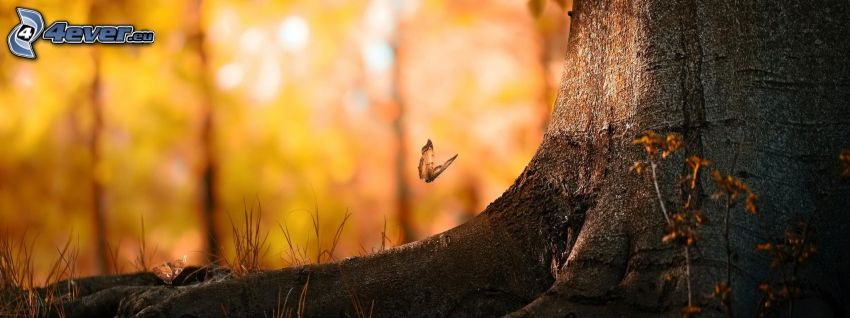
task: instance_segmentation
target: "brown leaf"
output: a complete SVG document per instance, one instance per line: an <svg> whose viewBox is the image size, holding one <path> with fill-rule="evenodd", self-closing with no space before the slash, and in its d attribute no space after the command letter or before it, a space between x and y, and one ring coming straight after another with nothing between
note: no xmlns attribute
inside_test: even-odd
<svg viewBox="0 0 850 318"><path fill-rule="evenodd" d="M653 156L658 153L658 149L662 148L663 144L661 137L652 130L647 130L641 135L633 139L632 144L637 145L643 145L647 154Z"/></svg>
<svg viewBox="0 0 850 318"><path fill-rule="evenodd" d="M635 161L628 171L633 172L637 175L639 175L642 173L643 169L643 163L639 161Z"/></svg>
<svg viewBox="0 0 850 318"><path fill-rule="evenodd" d="M746 211L750 213L751 214L756 214L758 211L758 207L755 202L755 201L758 197L754 193L750 192L749 192L745 201L745 203Z"/></svg>
<svg viewBox="0 0 850 318"><path fill-rule="evenodd" d="M772 250L773 250L773 244L769 243L760 243L762 244L757 244L756 249L758 251L763 251L768 252Z"/></svg>
<svg viewBox="0 0 850 318"><path fill-rule="evenodd" d="M722 299L726 299L731 292L731 287L725 282L717 282L714 288L714 296L718 297Z"/></svg>
<svg viewBox="0 0 850 318"><path fill-rule="evenodd" d="M693 214L695 220L698 225L704 225L708 223L708 219L699 211L695 211Z"/></svg>
<svg viewBox="0 0 850 318"><path fill-rule="evenodd" d="M666 159L668 156L681 148L683 143L682 139L680 135L676 133L672 133L667 135L664 143L664 150L662 153L662 158Z"/></svg>
<svg viewBox="0 0 850 318"><path fill-rule="evenodd" d="M850 149L843 149L839 155L839 159L842 164L843 168L842 176L848 178L850 178Z"/></svg>
<svg viewBox="0 0 850 318"><path fill-rule="evenodd" d="M687 306L682 309L682 317L691 317L695 316L701 312L702 308L697 306L691 305L692 306Z"/></svg>
<svg viewBox="0 0 850 318"><path fill-rule="evenodd" d="M691 169L695 169L700 167L704 167L710 165L711 161L698 157L700 156L692 155L686 159L687 166L691 168Z"/></svg>
<svg viewBox="0 0 850 318"><path fill-rule="evenodd" d="M662 237L662 242L664 243L668 243L674 240L678 237L677 233L674 231L672 231Z"/></svg>

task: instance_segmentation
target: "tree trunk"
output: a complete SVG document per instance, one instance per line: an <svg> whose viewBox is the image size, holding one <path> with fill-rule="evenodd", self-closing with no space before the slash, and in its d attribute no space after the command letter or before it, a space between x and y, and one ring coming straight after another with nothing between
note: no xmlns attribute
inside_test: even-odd
<svg viewBox="0 0 850 318"><path fill-rule="evenodd" d="M421 316L636 316L677 315L687 301L685 255L680 248L660 242L666 228L651 180L628 172L632 163L645 158L642 148L631 144L634 137L647 129L682 134L686 149L658 165L660 191L671 208L682 200L678 179L685 171L680 159L694 154L712 161L710 168L733 173L759 194L760 216L732 213L731 245L738 258L734 265L733 308L736 316L753 316L760 298L757 283L770 279L769 257L755 252L756 243L782 236L787 227L801 218L817 228L818 253L798 274L806 280L805 291L793 310L847 316L850 267L844 255L850 246L850 183L839 180L838 151L850 145L850 67L845 58L850 49L850 10L846 0L796 1L752 1L718 0L709 4L687 0L601 0L575 2L563 80L552 119L539 150L512 187L469 222L438 235L372 255L347 259L336 263L289 268L190 286L152 288L129 294L120 311L140 317L257 317L283 311L299 312L299 297L306 288L304 316L354 316L358 306L378 317ZM699 230L700 240L690 254L694 300L701 299L725 276L725 246L722 234L722 204L710 199L714 188L707 176L699 180L696 197L711 222ZM566 262L553 276L552 260Z"/></svg>
<svg viewBox="0 0 850 318"><path fill-rule="evenodd" d="M96 248L95 247L97 269L99 273L106 273L110 263L107 252L110 248L107 240L106 225L106 202L104 196L104 185L102 169L98 166L103 164L101 141L101 136L103 133L103 109L101 67L101 59L96 47L94 48L92 54L94 68L90 94L90 99L93 122L92 124L89 142L89 148L91 164L91 184L92 216ZM92 5L91 14L93 17L95 12L94 5Z"/></svg>
<svg viewBox="0 0 850 318"><path fill-rule="evenodd" d="M206 234L206 251L208 262L215 263L219 261L219 247L221 243L218 238L216 221L218 205L217 190L217 157L215 150L214 130L215 126L213 95L211 85L209 81L209 55L205 46L206 36L202 24L203 0L195 0L189 8L188 19L188 28L192 31L189 37L189 41L193 47L193 51L197 54L199 62L198 68L199 70L198 79L201 84L202 103L201 108L201 126L200 139L202 151L201 176L199 190L199 194L201 206L201 220L203 229Z"/></svg>
<svg viewBox="0 0 850 318"><path fill-rule="evenodd" d="M850 11L847 1L713 1L576 1L566 69L553 120L541 149L531 166L543 164L547 178L563 184L568 192L591 198L583 227L553 288L514 315L562 316L570 312L593 316L640 312L657 314L685 304L684 254L660 243L664 225L647 179L627 176L630 163L642 159L642 150L630 145L631 138L646 129L680 133L684 136L686 153L711 160L711 168L732 173L758 193L762 216L732 215L731 245L736 254L733 307L737 316L753 316L760 296L755 285L770 278L767 258L754 252L756 244L784 234L787 227L798 220L809 220L818 230L819 254L805 273L813 293L807 304L825 305L838 317L848 314L849 261L840 255L850 247L847 235L850 194L846 183L840 184L837 156L841 148L850 146L850 69L842 56L850 50L848 19ZM725 263L720 204L703 199L705 212L714 222L701 231L700 254L693 263L695 295L711 294L714 283L722 280ZM673 186L684 165L662 166L662 191L670 198L680 193ZM698 199L712 195L709 178L703 178ZM673 273L672 282L661 278Z"/></svg>

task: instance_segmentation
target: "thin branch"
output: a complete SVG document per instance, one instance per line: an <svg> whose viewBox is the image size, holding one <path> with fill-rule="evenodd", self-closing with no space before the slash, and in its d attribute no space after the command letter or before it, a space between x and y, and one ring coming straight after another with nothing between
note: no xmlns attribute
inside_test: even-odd
<svg viewBox="0 0 850 318"><path fill-rule="evenodd" d="M663 215L668 225L672 224L666 209L660 189L657 178L656 169L656 163L650 159L650 164L652 175L652 180Z"/></svg>

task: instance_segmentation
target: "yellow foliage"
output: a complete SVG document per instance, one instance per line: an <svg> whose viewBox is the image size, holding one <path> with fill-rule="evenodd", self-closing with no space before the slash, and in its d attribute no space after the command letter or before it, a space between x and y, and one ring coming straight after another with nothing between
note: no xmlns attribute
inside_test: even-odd
<svg viewBox="0 0 850 318"><path fill-rule="evenodd" d="M308 212L317 204L322 211L320 224L337 224L348 208L352 213L350 229L342 232L334 257L357 254L389 241L399 243L399 200L407 200L417 238L456 226L498 196L520 173L541 141L548 110L543 97L556 89L548 86L549 65L562 62L542 61L542 37L522 4L494 4L488 8L470 7L447 1L426 1L420 7L400 8L367 0L335 1L237 2L205 1L197 11L188 3L153 3L141 1L7 2L6 8L34 6L50 22L62 19L74 24L100 23L105 24L130 23L156 32L156 42L145 46L99 45L54 45L41 40L35 46L39 58L33 62L0 53L0 141L0 222L16 230L42 233L34 247L36 272L44 272L55 250L54 241L62 240L70 228L80 235L79 275L97 272L97 236L92 221L95 182L100 184L107 240L116 248L117 262L129 265L141 245L139 217L145 216L148 241L159 243L151 264L158 264L188 254L189 265L206 261L202 206L205 164L213 163L217 228L224 257L234 257L233 233L226 230L229 214L243 210L245 199L263 203L263 229L287 218L293 241L300 246L314 236ZM451 172L432 186L415 182L419 140L434 138L446 152L461 153ZM273 231L268 240L270 253L259 260L264 265L281 266L279 255L288 248L283 236ZM0 15L1 25L15 25L17 17L10 10ZM212 114L209 144L204 138L205 114ZM323 226L321 237L334 238L334 226ZM304 248L313 256L318 248L312 244Z"/></svg>

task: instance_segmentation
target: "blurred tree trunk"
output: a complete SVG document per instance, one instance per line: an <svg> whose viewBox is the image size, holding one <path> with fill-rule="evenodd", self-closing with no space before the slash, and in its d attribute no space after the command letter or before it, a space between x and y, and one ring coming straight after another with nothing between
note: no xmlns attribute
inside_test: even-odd
<svg viewBox="0 0 850 318"><path fill-rule="evenodd" d="M419 158L411 158L407 156L408 142L405 124L405 105L400 95L399 89L401 76L399 75L401 71L399 65L398 46L400 34L398 3L391 3L395 23L393 37L389 40L392 47L393 54L392 69L390 70L392 79L391 82L390 95L393 103L397 110L395 118L392 123L393 132L396 138L396 161L395 165L396 185L397 211L399 223L401 231L401 236L399 244L402 244L414 241L418 236L415 232L414 221L411 214L410 197L410 192L406 177L410 172L405 169L411 161Z"/></svg>
<svg viewBox="0 0 850 318"><path fill-rule="evenodd" d="M409 157L406 153L408 143L407 136L404 124L404 105L398 93L398 64L396 61L393 65L393 90L392 95L394 99L393 103L398 110L396 116L392 124L394 134L396 138L396 161L395 165L397 209L398 216L401 232L400 244L411 242L415 240L417 236L415 230L411 213L410 198L410 192L406 177L409 173L405 168L409 166L408 163L415 159ZM397 49L393 50L397 53Z"/></svg>
<svg viewBox="0 0 850 318"><path fill-rule="evenodd" d="M548 125L550 118L551 111L550 106L552 96L557 93L560 83L559 79L554 76L562 76L563 68L563 54L566 46L569 29L562 25L570 26L570 17L566 13L568 8L572 7L572 0L564 0L563 7L558 6L558 11L564 14L558 18L546 17L538 18L538 29L542 30L543 42L543 47L541 57L541 66L544 71L545 81L545 86L542 97L544 109L541 113L541 117L545 120L541 120L541 130L544 131ZM549 19L554 20L542 25L540 19ZM552 65L561 65L557 69Z"/></svg>
<svg viewBox="0 0 850 318"><path fill-rule="evenodd" d="M199 62L199 83L201 83L201 121L202 172L200 183L201 218L206 236L208 258L210 262L218 262L219 244L216 230L217 192L217 174L216 176L217 166L215 151L214 132L214 117L212 97L212 91L209 74L208 55L205 45L206 35L204 31L202 17L203 4L202 0L197 0L190 6L189 19L189 46L196 52Z"/></svg>
<svg viewBox="0 0 850 318"><path fill-rule="evenodd" d="M846 252L850 247L850 185L839 180L838 150L850 146L850 65L845 60L850 47L850 11L845 0L793 1L788 2L719 0L708 6L692 0L602 0L576 2L561 88L553 116L539 150L512 187L469 222L432 237L369 256L350 258L336 263L276 270L189 288L151 288L122 303L122 314L139 312L142 317L260 316L282 310L280 303L295 304L298 295L304 293L304 316L354 316L358 307L377 316L529 316L556 317L678 316L686 301L683 252L660 241L666 229L649 179L629 173L630 164L645 157L642 148L632 144L632 139L646 129L683 134L686 149L659 166L661 192L674 203L680 200L679 176L685 173L682 160L685 155L699 155L712 161L711 168L732 172L758 192L762 215L754 217L735 211L731 244L738 257L735 263L734 306L737 316L752 317L760 296L756 285L770 278L769 257L754 252L756 243L783 236L785 230L801 218L817 229L818 254L796 273L805 281L794 310L811 315L847 316L850 273ZM720 207L710 199L711 179L701 178L698 196L711 223L700 230L701 237L693 259L693 289L697 299L709 293L725 271ZM553 272L553 260L565 260L564 266Z"/></svg>
<svg viewBox="0 0 850 318"><path fill-rule="evenodd" d="M95 240L97 245L95 250L97 259L96 263L98 272L105 273L109 267L108 246L105 224L106 220L106 204L104 198L104 187L102 177L100 139L103 132L103 107L101 65L101 58L97 48L92 48L93 75L90 92L90 102L93 121L90 134L89 145L92 175L91 180L92 209ZM90 5L89 16L90 21L97 21L97 3L95 2Z"/></svg>

